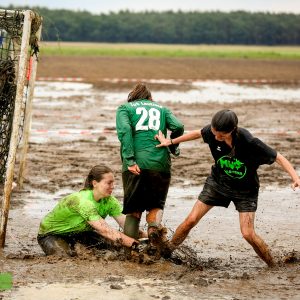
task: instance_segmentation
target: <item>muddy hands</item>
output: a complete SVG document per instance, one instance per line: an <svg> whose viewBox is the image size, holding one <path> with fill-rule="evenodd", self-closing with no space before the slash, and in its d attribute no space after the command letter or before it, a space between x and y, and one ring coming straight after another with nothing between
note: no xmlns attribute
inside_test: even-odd
<svg viewBox="0 0 300 300"><path fill-rule="evenodd" d="M143 239L131 252L131 259L136 261L142 263L148 264L153 263L158 260L162 257L166 259L171 257L171 254L175 248L167 239L167 227L152 227L149 234L149 239Z"/></svg>

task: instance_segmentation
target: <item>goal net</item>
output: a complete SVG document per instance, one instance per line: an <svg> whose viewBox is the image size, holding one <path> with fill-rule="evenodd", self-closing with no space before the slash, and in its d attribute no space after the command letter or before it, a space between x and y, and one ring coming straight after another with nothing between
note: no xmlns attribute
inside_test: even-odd
<svg viewBox="0 0 300 300"><path fill-rule="evenodd" d="M31 100L32 102L38 55L38 43L40 39L42 19L39 15L32 11L28 10L21 11L15 10L6 10L0 9L0 194L2 199L1 212L0 235L0 246L4 248L6 227L7 223L14 173L15 162L18 146L22 143L22 149L20 157L20 166L18 178L18 184L22 185L22 178L26 159L25 159L28 146L28 136L30 128L31 114Z"/></svg>

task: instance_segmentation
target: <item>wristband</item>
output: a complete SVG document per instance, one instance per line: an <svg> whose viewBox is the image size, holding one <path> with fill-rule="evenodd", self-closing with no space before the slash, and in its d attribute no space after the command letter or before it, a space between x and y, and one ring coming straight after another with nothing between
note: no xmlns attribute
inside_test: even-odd
<svg viewBox="0 0 300 300"><path fill-rule="evenodd" d="M174 145L172 139L170 139L171 146L172 145Z"/></svg>

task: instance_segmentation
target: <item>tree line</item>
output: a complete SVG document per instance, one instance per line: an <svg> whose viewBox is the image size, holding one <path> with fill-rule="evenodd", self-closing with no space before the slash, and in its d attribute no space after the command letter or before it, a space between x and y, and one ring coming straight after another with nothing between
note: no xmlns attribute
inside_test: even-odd
<svg viewBox="0 0 300 300"><path fill-rule="evenodd" d="M214 11L210 12L196 12L168 11L162 12L148 11L142 12L120 11L116 13L112 12L105 14L93 14L86 11L52 10L41 7L30 7L43 17L43 29L42 36L44 41L67 41L90 42L133 43L191 44L234 44L257 45L300 45L300 14L291 14L281 13L277 14L256 12L252 13L243 11L225 12ZM17 9L10 5L7 9ZM18 9L28 9L28 7L18 7Z"/></svg>

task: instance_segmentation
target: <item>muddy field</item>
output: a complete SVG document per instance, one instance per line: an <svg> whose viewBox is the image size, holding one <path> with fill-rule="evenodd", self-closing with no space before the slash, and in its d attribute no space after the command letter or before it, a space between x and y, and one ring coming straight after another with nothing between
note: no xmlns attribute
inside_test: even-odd
<svg viewBox="0 0 300 300"><path fill-rule="evenodd" d="M216 208L194 229L184 244L197 251L197 259L192 260L187 256L180 265L170 261L161 260L149 265L122 260L115 252L100 254L82 252L77 258L63 259L45 258L35 240L40 220L64 194L80 189L87 172L93 165L105 162L116 170L116 185L115 194L122 202L122 195L119 148L115 130L115 111L117 106L124 101L136 78L155 79L183 79L179 83L175 81L151 81L152 96L158 103L161 99L183 122L186 130L199 129L209 122L213 113L222 108L231 108L237 112L241 127L245 127L286 156L300 174L300 61L275 61L169 59L99 58L75 59L43 57L39 63L38 77L82 77L86 83L71 84L43 82L37 82L33 113L32 128L24 189L15 189L13 193L5 248L0 257L1 272L12 272L14 289L0 293L0 299L54 299L79 300L91 299L300 299L300 229L299 210L300 190L292 191L289 177L276 165L261 167L261 190L256 224L258 232L270 246L279 265L270 270L255 254L251 247L243 240L239 231L238 216L232 205L227 209ZM181 156L173 160L172 181L164 216L164 222L171 234L184 218L193 205L210 170L212 160L207 146L198 141L181 144ZM229 85L233 101L222 101L224 95L216 94L216 101L188 101L199 94L208 97L204 92L207 86L195 85L195 80L266 79L273 84L251 86ZM222 81L212 83L212 90L221 90ZM124 78L130 81L111 80ZM181 97L181 101L173 100Z"/></svg>

